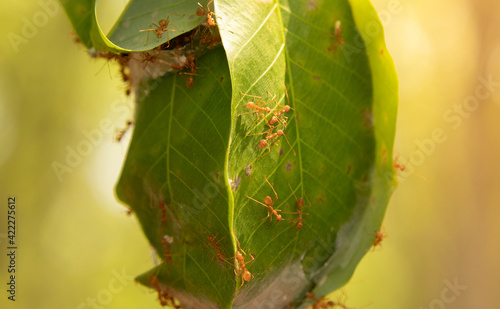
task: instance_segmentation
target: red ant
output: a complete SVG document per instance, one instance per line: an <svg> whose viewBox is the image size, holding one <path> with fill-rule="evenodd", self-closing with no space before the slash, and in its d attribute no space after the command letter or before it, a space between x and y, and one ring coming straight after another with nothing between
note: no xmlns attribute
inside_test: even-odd
<svg viewBox="0 0 500 309"><path fill-rule="evenodd" d="M193 76L203 76L201 75L196 74L197 70L200 69L196 64L196 60L194 54L189 54L191 55L188 55L187 61L181 69L185 68L190 69L191 69L191 72L181 72L178 74L186 75L190 75L186 80L186 84L187 88L192 88L194 84L194 81Z"/></svg>
<svg viewBox="0 0 500 309"><path fill-rule="evenodd" d="M393 165L396 171L397 176L398 175L402 172L404 172L407 168L407 166L399 161L399 153L397 153L393 160ZM410 164L410 167L411 173L416 175L422 179L424 180L428 180L425 177L420 174L415 172L414 169L412 171L412 167ZM411 153L407 161L408 162L410 161L413 155L417 149Z"/></svg>
<svg viewBox="0 0 500 309"><path fill-rule="evenodd" d="M218 261L221 265L222 266L225 261L226 263L226 260L222 252L222 248L220 247L219 243L224 237L220 239L216 242L215 239L216 238L218 234L217 234L214 236L210 235L207 237L210 244L215 247L217 259Z"/></svg>
<svg viewBox="0 0 500 309"><path fill-rule="evenodd" d="M249 196L246 197L258 203L267 208L268 208L268 212L267 216L252 225L254 226L258 223L268 218L270 218L270 222L272 222L272 215L276 216L276 221L280 221L283 220L281 215L277 213L282 211L281 210L277 210L272 207L278 199L278 196L274 188L271 183L267 180L267 176L264 177L266 181L270 186L275 194L275 199L273 199L269 196L266 196L264 200L265 204Z"/></svg>
<svg viewBox="0 0 500 309"><path fill-rule="evenodd" d="M81 44L82 42L81 40L75 32L71 31L70 34L70 35L75 43L77 44Z"/></svg>
<svg viewBox="0 0 500 309"><path fill-rule="evenodd" d="M287 180L288 185L290 188L296 200L296 206L297 212L291 213L288 214L297 214L297 218L289 221L293 223L297 222L295 229L299 229L303 227L303 220L302 215L308 215L308 213L302 213L303 209L311 208L311 204L304 192L304 194L309 204L310 205L304 208L303 207L304 205L304 198L302 197L301 196L298 200L289 182Z"/></svg>
<svg viewBox="0 0 500 309"><path fill-rule="evenodd" d="M315 302L312 306L313 309L323 309L334 308L338 306L344 309L350 309L340 301L333 301L331 300L327 301L325 296L319 299L311 292L307 292L305 297L313 299Z"/></svg>
<svg viewBox="0 0 500 309"><path fill-rule="evenodd" d="M237 276L241 276L241 280L242 282L240 286L236 292L242 287L245 282L245 281L249 281L254 278L254 275L252 274L247 270L245 265L254 261L255 260L254 256L250 253L251 259L251 260L247 262L245 262L246 256L247 255L243 249L241 247L239 241L237 241L239 250L236 251L235 258L238 265L238 272L234 271Z"/></svg>
<svg viewBox="0 0 500 309"><path fill-rule="evenodd" d="M150 192L150 208L153 209L159 208L160 210L161 216L162 232L165 225L167 220L167 208L164 200L159 200L158 205L158 207L153 207L153 194L154 193Z"/></svg>
<svg viewBox="0 0 500 309"><path fill-rule="evenodd" d="M258 156L257 160L261 158L270 153L270 148L273 147L278 147L278 141L276 140L272 140L272 143L270 144L267 139L263 139L259 141L258 145L257 145L259 149L261 149L265 147L267 147L268 151L259 157Z"/></svg>
<svg viewBox="0 0 500 309"><path fill-rule="evenodd" d="M397 173L402 172L406 169L406 165L405 165L401 163L400 164L397 157L395 157L393 161L393 165L396 170Z"/></svg>
<svg viewBox="0 0 500 309"><path fill-rule="evenodd" d="M273 115L268 122L264 113L269 113L273 110L266 105L266 102L261 98L263 97L248 95L240 91L243 96L248 96L256 98L256 103L250 101L246 103L246 108L253 110L253 111L243 113L238 115L238 117L245 114L250 114L254 113L258 118L249 126L248 131L257 122L262 119L264 119L269 129L261 133L249 134L247 132L246 136L255 135L261 135L266 134L265 138L260 140L257 146L260 149L267 147L268 151L259 157L257 160L270 153L270 147L278 147L279 137L284 136L295 156L296 154L283 130L279 129L273 134L274 129L282 125L286 130L288 118L282 114L284 114L292 108L288 105L281 106L274 98L268 90L268 93L276 103L276 106L274 110ZM278 125L274 125L278 122Z"/></svg>
<svg viewBox="0 0 500 309"><path fill-rule="evenodd" d="M335 24L334 36L335 36L337 42L341 45L345 44L344 43L344 41L342 37L341 21L339 20L337 20Z"/></svg>
<svg viewBox="0 0 500 309"><path fill-rule="evenodd" d="M238 115L238 117L242 115L255 113L254 114L258 117L257 118L248 128L249 129L250 128L257 122L261 119L265 119L265 115L261 112L269 113L272 112L270 108L266 106L266 102L262 99L262 97L245 94L241 91L239 92L244 96L248 96L256 99L256 103L251 101L249 101L244 105L250 110L254 110L252 111L246 112Z"/></svg>
<svg viewBox="0 0 500 309"><path fill-rule="evenodd" d="M286 130L287 125L288 117L284 116L283 114L287 112L291 109L294 110L288 105L281 106L283 105L281 105L276 101L274 95L273 97L269 91L268 92L269 94L275 102L276 104L274 115L269 121L269 124L273 125L277 122L278 122L283 125L283 126ZM280 120L280 116L282 117L281 122ZM287 98L288 100L288 95L286 92Z"/></svg>
<svg viewBox="0 0 500 309"><path fill-rule="evenodd" d="M161 306L168 306L169 304L175 308L175 309L179 309L182 307L176 304L175 305L175 300L173 296L169 294L169 292L165 289L160 288L158 277L154 274L150 279L151 286L157 291L158 295L158 301L160 302Z"/></svg>
<svg viewBox="0 0 500 309"><path fill-rule="evenodd" d="M160 302L161 306L167 306L169 301L171 301L171 298L167 291L162 290L160 286L159 285L158 277L155 275L153 275L150 280L151 285L158 293L158 301Z"/></svg>
<svg viewBox="0 0 500 309"><path fill-rule="evenodd" d="M210 10L209 5L215 0L211 0L207 5L207 8L208 12L204 9L203 5L198 2L198 5L201 7L197 9L196 14L198 16L202 16L206 15L206 19L207 18L205 22L210 26L213 27L217 25L212 17L216 15Z"/></svg>
<svg viewBox="0 0 500 309"><path fill-rule="evenodd" d="M206 36L200 39L200 44L205 45L205 44L209 44L207 47L207 49L211 49L217 46L221 41L221 35L213 36L211 34L207 34Z"/></svg>
<svg viewBox="0 0 500 309"><path fill-rule="evenodd" d="M260 133L252 134L246 136L267 134L265 138L265 139L260 140L257 146L260 149L267 147L268 151L262 155L257 159L259 159L270 153L270 148L279 146L278 143L279 142L278 138L282 136L284 136L292 150L295 156L296 154L293 148L290 144L286 136L282 130L278 129L276 133L271 133L274 128L276 127L272 126L271 125L270 129Z"/></svg>
<svg viewBox="0 0 500 309"><path fill-rule="evenodd" d="M393 160L393 165L396 171L396 173L402 172L406 170L406 165L402 163L400 163L399 158L399 152L396 150L394 151L398 154L396 154Z"/></svg>
<svg viewBox="0 0 500 309"><path fill-rule="evenodd" d="M149 61L150 62L155 62L159 59L157 55L150 54L146 52L142 53L142 59L140 62L143 64L143 69L145 69Z"/></svg>
<svg viewBox="0 0 500 309"><path fill-rule="evenodd" d="M383 239L387 237L387 234L384 232L379 231L375 231L375 239L373 245L374 249L375 248L378 246L382 248L382 247L381 243Z"/></svg>
<svg viewBox="0 0 500 309"><path fill-rule="evenodd" d="M170 246L173 241L173 239L171 236L165 235L164 235L161 240L162 245L165 250L164 255L165 263L166 261L167 265L171 265L172 264L172 260Z"/></svg>
<svg viewBox="0 0 500 309"><path fill-rule="evenodd" d="M126 123L126 127L118 132L116 134L114 138L115 143L116 142L120 142L122 139L124 135L128 130L131 126L132 125L132 121L131 120L127 120Z"/></svg>
<svg viewBox="0 0 500 309"><path fill-rule="evenodd" d="M270 125L270 129L260 133L246 135L246 136L257 135L267 134L265 138L265 139L260 140L257 146L260 149L267 147L268 151L262 155L257 159L259 159L270 153L270 148L279 146L278 143L279 142L278 138L282 136L284 136L287 142L291 148L294 154L295 157L297 155L296 154L294 150L283 131L283 130L279 129L274 133L270 133L274 130L275 126Z"/></svg>
<svg viewBox="0 0 500 309"><path fill-rule="evenodd" d="M277 137L280 136L278 137L284 136L283 130L279 130L275 133L271 134L267 131L257 134L263 134L268 133L268 134L265 139L261 139L257 145L259 149L265 148L266 146L268 151L263 154L254 161L254 162L260 159L270 153L271 149L271 147L277 147L279 146ZM289 142L286 136L284 137L291 148L295 156L296 154L293 148ZM280 155L282 155L283 151L283 149L280 150ZM269 130L271 130L275 127L273 127Z"/></svg>
<svg viewBox="0 0 500 309"><path fill-rule="evenodd" d="M164 200L160 200L159 202L159 206L161 214L161 221L163 225L165 225L167 220L167 218L165 202Z"/></svg>
<svg viewBox="0 0 500 309"><path fill-rule="evenodd" d="M149 32L151 31L156 35L158 39L162 37L163 33L167 33L167 40L168 38L168 31L175 31L175 29L170 29L169 30L168 25L170 22L169 18L170 14L166 19L162 19L158 22L159 26L153 23L151 24L157 27L156 29L147 29L139 30L139 32L146 32L147 30L148 34L147 41L145 45L147 45L149 38Z"/></svg>

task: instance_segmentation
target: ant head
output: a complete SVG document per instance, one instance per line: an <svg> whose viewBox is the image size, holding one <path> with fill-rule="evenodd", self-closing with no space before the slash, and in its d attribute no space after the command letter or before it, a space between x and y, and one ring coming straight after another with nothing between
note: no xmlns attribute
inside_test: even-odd
<svg viewBox="0 0 500 309"><path fill-rule="evenodd" d="M167 25L167 21L165 19L161 19L159 22L159 26L163 27Z"/></svg>
<svg viewBox="0 0 500 309"><path fill-rule="evenodd" d="M281 221L282 219L282 217L279 213L276 217L276 221Z"/></svg>
<svg viewBox="0 0 500 309"><path fill-rule="evenodd" d="M297 202L297 206L301 207L304 206L304 198L302 197L300 197Z"/></svg>
<svg viewBox="0 0 500 309"><path fill-rule="evenodd" d="M302 228L303 227L303 223L302 222L298 222L297 226L295 227L298 229Z"/></svg>
<svg viewBox="0 0 500 309"><path fill-rule="evenodd" d="M207 21L209 25L209 26L213 27L217 25L216 24L213 18L208 14L207 15Z"/></svg>

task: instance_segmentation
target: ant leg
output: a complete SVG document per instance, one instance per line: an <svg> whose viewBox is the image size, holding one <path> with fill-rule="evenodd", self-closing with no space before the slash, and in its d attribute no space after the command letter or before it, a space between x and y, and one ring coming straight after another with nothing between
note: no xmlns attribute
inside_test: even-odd
<svg viewBox="0 0 500 309"><path fill-rule="evenodd" d="M272 204L273 204L278 200L278 196L272 184L268 181L267 176L268 175L265 175L265 179L267 183L271 186L272 189L275 194L276 199L274 200L273 200Z"/></svg>
<svg viewBox="0 0 500 309"><path fill-rule="evenodd" d="M266 136L270 136L272 131L275 128L270 128L270 129L263 132L251 134L245 134L245 136L249 136L260 135L266 134Z"/></svg>
<svg viewBox="0 0 500 309"><path fill-rule="evenodd" d="M246 266L245 265L250 263L254 261L255 259L253 255L254 254L250 254L251 258L251 260L242 264L242 266ZM246 253L242 250L241 251L245 253L245 257L246 257Z"/></svg>
<svg viewBox="0 0 500 309"><path fill-rule="evenodd" d="M243 93L240 89L240 93L244 96L248 96L258 99L258 102L266 102L262 100L262 97L258 96L251 95Z"/></svg>
<svg viewBox="0 0 500 309"><path fill-rule="evenodd" d="M268 154L270 153L270 148L268 144L267 150L269 150L255 160L254 162L262 158Z"/></svg>
<svg viewBox="0 0 500 309"><path fill-rule="evenodd" d="M309 205L308 206L303 208L304 209L310 208L312 206L310 201L305 193L305 190L304 192L304 196L305 196L307 200Z"/></svg>
<svg viewBox="0 0 500 309"><path fill-rule="evenodd" d="M296 155L296 153L293 148L289 142L288 138L287 137L283 131L283 136L284 136L288 144L292 150L294 154L295 157Z"/></svg>
<svg viewBox="0 0 500 309"><path fill-rule="evenodd" d="M147 32L147 41L145 45L144 45L145 47L148 43L149 39L149 32L152 31L156 31L156 29L146 29L142 30L139 30L139 32Z"/></svg>
<svg viewBox="0 0 500 309"><path fill-rule="evenodd" d="M258 122L262 119L266 119L264 114L262 112L254 111L252 112L245 113L243 114L255 113L257 117L257 119L247 128L247 132ZM247 133L246 136L248 136ZM267 120L266 121L267 123Z"/></svg>
<svg viewBox="0 0 500 309"><path fill-rule="evenodd" d="M211 13L211 11L209 7L209 5L215 0L211 0L207 5L208 12Z"/></svg>

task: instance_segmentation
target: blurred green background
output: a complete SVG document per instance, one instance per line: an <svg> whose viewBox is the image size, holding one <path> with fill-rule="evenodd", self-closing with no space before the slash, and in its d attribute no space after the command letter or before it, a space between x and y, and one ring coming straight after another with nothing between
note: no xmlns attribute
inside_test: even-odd
<svg viewBox="0 0 500 309"><path fill-rule="evenodd" d="M125 208L115 200L113 192L128 145L129 132L121 143L112 142L114 131L120 129L133 114L133 101L126 97L116 65L91 59L83 48L73 43L69 22L60 6L51 6L55 1L41 0L50 6L48 12L36 1L0 3L0 139L1 143L0 162L1 175L0 182L0 258L0 308L159 308L154 293L132 281L134 276L153 267L151 251L135 219L126 215ZM400 174L400 184L390 203L384 224L387 235L382 247L368 253L343 291L350 307L383 309L418 308L497 308L500 301L500 250L499 165L496 161L500 156L499 120L500 98L500 2L491 0L469 1L462 0L424 1L373 0L384 24L388 48L394 59L400 81L400 100L396 149L407 170ZM7 301L6 210L8 196L17 196L18 260L17 302ZM99 11L105 29L109 29L125 5L125 0L100 2ZM58 176L53 167L54 161L65 165L69 149L87 152L65 173ZM102 121L112 123L112 130L100 130ZM455 283L461 285L457 291L445 290ZM25 27L34 20L39 25L31 29Z"/></svg>

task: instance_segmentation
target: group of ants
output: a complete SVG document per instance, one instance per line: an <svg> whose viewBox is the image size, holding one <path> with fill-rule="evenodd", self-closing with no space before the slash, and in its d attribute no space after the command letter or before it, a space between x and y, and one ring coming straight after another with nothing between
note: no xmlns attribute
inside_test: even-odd
<svg viewBox="0 0 500 309"><path fill-rule="evenodd" d="M245 136L266 135L258 142L257 147L260 149L267 148L267 152L266 152L256 159L257 160L270 153L272 147L279 147L279 138L284 136L295 157L296 154L284 132L288 125L288 117L284 114L294 109L287 104L282 105L276 101L275 97L268 91L268 93L276 105L272 110L261 97L252 95L245 94L240 91L243 96L248 96L254 98L256 102L248 101L245 105L249 111L238 115L239 116L249 114L255 114L257 119L248 127ZM252 127L256 124L263 120L268 129L262 132L248 134ZM266 113L272 115L268 121ZM287 99L289 98L285 86L285 92Z"/></svg>
<svg viewBox="0 0 500 309"><path fill-rule="evenodd" d="M243 287L244 283L253 279L254 275L248 270L246 265L253 262L255 258L254 254L249 254L251 259L247 261L247 253L242 249L239 241L237 240L238 249L236 251L234 257L228 258L224 256L222 248L219 243L226 237L221 238L217 240L218 233L215 235L208 235L207 239L210 245L210 251L213 255L212 260L216 260L222 266L226 263L235 266L229 261L234 259L237 265L234 270L235 275L241 278L241 284L235 294ZM272 206L278 201L278 195L272 183L271 184L265 175L265 180L271 188L275 196L274 199L269 196L265 197L263 202L249 196L247 198L256 202L267 209L267 216L253 224L253 226L260 222L269 218L271 223L274 215L277 222L284 220L281 214L296 214L297 218L291 219L290 222L296 224L295 229L300 229L304 227L303 216L308 214L303 212L303 210L311 207L311 203L304 193L309 206L304 207L305 201L303 197L297 198L289 182L287 182L293 194L296 201L296 212L282 212ZM158 292L158 300L163 307L169 305L177 309L182 308L180 304L176 302L175 298L171 295L167 289L161 288L157 275L153 275L149 278L151 286ZM340 300L335 301L326 299L326 296L318 299L313 293L309 292L305 296L315 302L310 307L314 309L339 307L345 309L350 309ZM162 236L161 243L164 249L163 255L166 265L172 265L172 256L170 246L173 241L172 237L166 236ZM161 222L162 228L167 224L167 207L164 200L160 200L158 206L161 216ZM375 232L374 248L381 245L382 240L386 237L386 233L379 231ZM150 208L155 208L151 204Z"/></svg>
<svg viewBox="0 0 500 309"><path fill-rule="evenodd" d="M246 107L252 111L237 116L254 113L258 116L254 123L264 119L269 129L263 132L249 135L267 135L259 143L258 148L268 147L268 152L261 156L263 156L270 152L270 147L277 146L278 138L282 136L286 137L280 128L275 132L273 131L279 127L286 128L288 119L284 114L292 108L288 105L283 106L276 102L276 106L272 111L260 97L252 96L251 97L257 98L257 102L247 102ZM287 181L289 187L293 194L296 201L296 212L283 212L279 209L273 207L278 199L278 194L265 175L265 180L271 188L276 198L266 196L263 202L249 196L245 196L249 199L259 204L267 209L267 215L263 218L253 224L254 226L262 221L269 219L271 223L274 215L276 222L285 221L281 214L294 214L298 217L290 220L291 224L296 224L295 229L301 229L304 225L304 220L303 216L309 214L302 212L306 209L311 207L311 202L304 193L308 204L306 207L304 197L297 198L289 182ZM211 251L214 255L212 259L217 261L222 265L230 260L234 259L237 265L234 271L237 277L241 277L241 284L235 293L239 291L245 283L253 279L254 275L245 266L255 260L254 254L249 254L251 259L247 261L247 254L241 247L239 241L237 241L238 249L235 253L235 257L226 258L219 243L223 238L216 240L218 234L214 235L208 235L207 239L211 247ZM169 293L160 287L157 276L153 275L150 279L151 286L158 292L158 300L162 306L170 305L177 309L181 307ZM348 309L341 301L326 300L326 296L318 299L313 293L307 292L306 297L316 302L312 306L313 309L341 307L339 308ZM166 235L160 240L164 249L164 259L167 265L171 265L172 261L170 246L171 242ZM162 225L165 225L167 220L167 212L165 202L160 199L159 206ZM375 231L373 247L381 247L381 242L387 235L381 231ZM394 166L398 171L404 171L406 167L395 159ZM270 120L267 120L265 113L271 113L271 110L273 115ZM292 148L287 138L288 145Z"/></svg>
<svg viewBox="0 0 500 309"><path fill-rule="evenodd" d="M266 135L258 143L259 150L265 147L269 150L258 158L260 158L271 152L269 148L278 146L279 138L284 136L296 156L295 152L283 130L287 128L288 118L284 114L293 108L288 105L280 105L270 93L269 94L277 106L272 110L261 97L241 93L245 96L256 98L256 102L247 102L245 107L252 111L237 115L254 114L258 117L250 127L261 120L265 121L268 129L263 132L245 135ZM207 239L211 247L211 251L219 263L229 263L228 261L234 259L237 265L234 271L237 276L241 278L241 284L237 291L247 282L253 279L254 275L245 266L255 260L254 254L250 254L251 259L246 261L247 255L239 243L234 257L226 258L219 243L222 239L216 240L217 235L209 235ZM275 194L274 199L269 196L264 197L264 203L249 196L248 198L267 208L267 216L258 221L254 225L269 218L271 222L274 215L277 222L284 220L281 211L272 207L278 199L278 195L273 186L268 180L266 175L265 179ZM171 68L187 76L186 85L190 89L194 84L193 76L197 75L198 68L194 54L189 54L185 64L174 64ZM157 275L151 275L150 280L151 285L158 293L158 300L162 306L170 305L175 308L182 308L168 291L160 287ZM308 206L304 207L305 202L303 197L298 198L288 182L296 201L296 212L283 212L283 214L296 214L296 218L289 221L296 225L294 229L300 229L304 226L303 215L308 215L302 211L312 206L306 195ZM130 82L130 75L125 69L129 60L127 54L102 53L96 55L104 58L117 60L121 66L121 74L124 82ZM314 301L313 309L341 307L339 308L348 309L341 301L326 300L326 296L318 299L313 293L309 292L305 296ZM213 27L217 25L214 20L215 15L208 7L213 0L207 4L207 10L198 2L199 7L196 12L196 16L206 16L206 20L202 21L203 26ZM168 17L159 21L155 28L140 30L140 32L148 32L149 41L149 32L153 32L159 40L165 32L176 30L168 28L170 21ZM166 265L172 265L172 257L170 246L172 240L165 235L161 240L164 251L163 255ZM210 31L200 39L200 44L208 44L209 50L222 40L219 35L213 37ZM166 225L167 217L167 212L165 203L162 199L159 203L162 225ZM375 231L374 247L381 246L381 242L387 236L382 231ZM176 45L185 44L191 40L194 32L176 39ZM126 122L127 127L115 136L115 141L120 141L128 128L133 124L130 120ZM143 63L156 61L156 55L144 53ZM336 39L342 45L340 23L337 22L335 32ZM170 47L170 40L155 49L159 51ZM406 168L403 164L394 162L394 166L401 171ZM266 115L272 112L273 116L267 121ZM188 72L180 72L186 68ZM130 89L127 89L127 94L130 94Z"/></svg>
<svg viewBox="0 0 500 309"><path fill-rule="evenodd" d="M286 128L288 119L284 114L292 108L288 105L283 106L276 102L276 106L272 111L260 97L252 96L251 97L257 98L257 102L247 102L246 107L252 111L238 115L251 114L253 113L258 116L252 125L263 119L266 123L269 129L263 132L249 135L261 135L266 134L265 138L260 141L258 145L259 148L268 147L268 152L263 154L261 157L270 152L270 147L277 146L277 138L282 136L286 137L280 128L275 132L273 131L279 127ZM281 212L281 210L273 207L278 199L278 194L265 175L265 180L271 188L275 196L274 199L269 196L264 197L264 203L248 195L247 198L259 204L267 209L267 215L263 218L252 225L255 225L269 218L271 223L274 215L276 222L284 220L281 214L294 214L298 217L290 220L291 224L296 224L295 229L300 229L304 227L303 216L309 214L302 211L311 207L311 203L305 194L304 195L308 203L306 207L304 197L297 198L289 182L287 183L294 196L296 203L296 212ZM211 247L211 251L214 255L212 259L215 259L222 265L230 260L234 259L237 265L234 271L237 277L241 277L241 284L235 293L243 287L244 283L253 279L254 275L247 269L246 265L253 262L255 258L253 254L250 254L250 260L247 261L247 254L241 247L239 241L237 241L238 249L235 253L235 257L226 258L219 243L223 238L216 240L217 235L208 235L207 239ZM158 301L164 306L169 304L175 308L181 308L170 294L159 286L157 275L150 278L151 285L158 293ZM313 293L307 292L306 297L316 302L312 306L313 309L341 307L339 308L348 309L341 301L326 300L326 296L318 299ZM161 241L164 249L164 259L167 265L171 265L172 261L171 255L170 244L167 237L163 237ZM381 246L382 241L386 236L385 232L375 231L374 248ZM165 201L160 201L159 207L161 212L161 219L163 226L167 220ZM404 165L395 161L394 165L397 170L403 171L405 167ZM273 115L269 121L264 113L270 113L273 111ZM292 148L287 138L288 145Z"/></svg>
<svg viewBox="0 0 500 309"><path fill-rule="evenodd" d="M174 42L176 47L181 47L188 43L193 44L193 39L195 35L201 33L199 41L199 46L207 45L207 49L212 49L221 43L221 38L219 34L213 35L212 29L216 29L217 25L214 19L215 14L211 11L209 5L215 0L211 0L207 5L205 10L202 4L198 3L199 7L195 14L200 17L205 16L199 27L176 38ZM194 53L187 55L187 62L179 64L174 64L170 67L174 70L179 71L179 75L187 75L186 82L187 88L192 88L194 85L194 80L193 76L198 76L197 70L200 69L197 65ZM146 45L149 40L149 32L153 32L158 39L162 38L163 34L166 33L168 39L168 31L175 31L175 29L168 28L170 23L174 24L170 19L170 15L176 15L174 14L169 14L166 19L161 19L158 24L152 23L157 28L154 28L139 30L141 32L148 32L148 35ZM144 66L149 62L154 62L158 60L158 55L143 53L143 60ZM167 40L167 42L155 48L157 52L170 47L170 40Z"/></svg>
<svg viewBox="0 0 500 309"><path fill-rule="evenodd" d="M213 0L208 3L206 9L198 2L199 7L195 14L200 17L205 16L205 18L198 27L160 45L148 52L141 52L142 59L137 61L143 64L144 69L148 63L160 61L160 52L164 50L184 47L187 43L192 45L191 52L185 56L183 63L175 63L170 66L173 71L178 71L180 75L186 75L186 87L191 89L194 85L194 76L203 76L197 74L198 67L196 58L194 52L194 46L195 40L200 46L206 46L207 49L212 49L221 44L221 38L216 28L217 25L214 19L215 14L210 10L209 6ZM127 70L129 61L133 59L129 53L117 53L101 51L97 51L89 54L94 58L103 58L107 60L115 60L120 66L120 72L122 79L127 85L125 92L127 96L132 93L130 72ZM139 30L139 32L148 32L146 46L149 41L149 33L153 32L159 41L165 33L168 39L168 31L176 31L168 27L171 24L175 26L169 17L176 14L170 14L166 19L161 19L158 24L152 23L155 28ZM80 42L79 38L75 38L76 43Z"/></svg>
<svg viewBox="0 0 500 309"><path fill-rule="evenodd" d="M145 69L147 63L161 61L159 57L162 50L180 48L188 44L194 44L196 36L198 39L199 46L206 46L207 49L212 49L221 44L221 38L217 31L212 30L217 26L214 19L215 14L211 11L209 5L214 1L212 0L207 5L206 9L198 2L199 7L196 11L196 15L206 17L198 27L172 40L172 45L170 40L158 46L149 52L145 52L141 53L142 60L139 61ZM129 61L133 59L129 53L118 53L97 51L89 54L94 58L101 58L116 61L120 67L120 74L126 86L125 92L128 97L132 91L132 85L130 72L128 69ZM194 46L191 47L192 52L187 54L183 63L175 63L171 65L171 69L186 77L186 87L191 89L194 85L194 76L203 76L197 74L198 69L197 60L194 51ZM171 22L169 17L171 14L165 19L161 19L158 24L152 23L157 28L138 30L141 32L148 32L147 43L149 40L149 32L153 32L159 40L166 33L168 38L168 31L175 31L175 29L168 28ZM114 139L116 142L120 142L127 131L133 124L131 120L127 120L125 128L121 129L115 134ZM77 43L81 42L78 38L74 38Z"/></svg>
<svg viewBox="0 0 500 309"><path fill-rule="evenodd" d="M200 26L172 40L174 44L172 47L170 40L156 47L151 52L142 52L142 62L144 69L149 62L155 62L159 61L159 53L163 50L174 48L182 47L189 43L193 44L195 36L200 36L198 41L200 46L206 45L208 49L212 49L221 43L221 38L217 31L213 34L212 30L218 26L214 18L216 15L210 8L210 4L215 0L211 0L205 8L202 4L198 3L199 8L195 11L196 16L205 17ZM268 152L261 156L261 157L269 153L271 147L278 147L277 141L281 136L285 137L295 156L296 155L283 131L286 127L287 123L287 117L283 114L293 108L288 105L280 106L276 101L276 107L273 113L274 115L268 122L262 112L270 113L271 109L263 106L266 104L261 97L251 96L257 98L257 102L247 102L246 107L252 111L243 114L254 113L258 116L254 123L264 119L269 127L268 131L249 135L262 135L266 134L264 138L259 141L258 148L267 148ZM120 66L120 72L123 81L127 86L125 91L127 95L131 95L132 87L130 72L128 70L128 62L132 59L130 54L124 53L120 54L116 53L99 51L91 54L92 57L103 58L107 60L116 60ZM193 52L187 54L183 63L176 63L171 65L171 69L186 77L186 87L191 89L194 85L194 76L204 76L197 74L198 69L197 60L194 53L194 48L192 48ZM154 28L139 30L141 32L148 32L147 43L149 40L149 33L153 32L158 39L162 38L163 34L168 35L168 31L176 31L168 27L172 22L169 15L166 19L161 19L157 24L153 23ZM125 134L132 125L132 121L127 120L125 128L115 134L115 141L120 142ZM340 45L344 43L341 37L340 21L336 21L334 36ZM283 128L273 132L279 125Z"/></svg>

